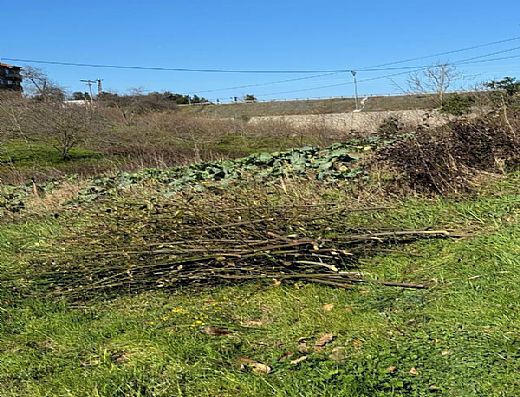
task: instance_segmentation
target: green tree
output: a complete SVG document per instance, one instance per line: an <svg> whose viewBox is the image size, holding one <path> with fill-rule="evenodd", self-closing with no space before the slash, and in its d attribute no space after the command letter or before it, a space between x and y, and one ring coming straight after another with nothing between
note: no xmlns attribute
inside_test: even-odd
<svg viewBox="0 0 520 397"><path fill-rule="evenodd" d="M516 78L510 77L505 77L501 80L495 80L488 82L484 83L485 87L492 90L505 92L508 97L512 97L520 92L520 82Z"/></svg>
<svg viewBox="0 0 520 397"><path fill-rule="evenodd" d="M90 100L90 94L87 92L73 92L72 95L72 99L75 100Z"/></svg>

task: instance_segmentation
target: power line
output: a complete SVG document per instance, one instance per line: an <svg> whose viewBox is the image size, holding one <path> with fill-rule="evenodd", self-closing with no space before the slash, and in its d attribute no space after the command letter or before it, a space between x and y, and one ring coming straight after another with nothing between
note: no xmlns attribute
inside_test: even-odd
<svg viewBox="0 0 520 397"><path fill-rule="evenodd" d="M462 62L456 64L458 65L475 64L496 61L513 59L520 58L520 55L515 55L511 56L503 57L489 59L485 59L477 61L467 62Z"/></svg>
<svg viewBox="0 0 520 397"><path fill-rule="evenodd" d="M320 89L336 87L341 86L352 85L355 83L353 82L346 82L333 84L310 88L287 91L272 93L260 95L258 96L268 96L286 94L292 93L299 92L311 91ZM411 72L423 70L423 68L413 70L390 74L388 75L358 80L358 83L366 82L401 75L411 73Z"/></svg>
<svg viewBox="0 0 520 397"><path fill-rule="evenodd" d="M5 60L15 62L35 63L44 64L66 66L83 67L100 68L123 69L146 70L163 71L186 72L211 73L229 73L252 74L304 74L327 73L339 73L350 72L351 70L362 71L380 71L402 69L406 68L410 69L414 67L386 68L389 66L424 59L466 51L504 43L513 41L520 40L520 36L511 38L482 44L435 54L391 62L364 68L354 68L330 70L248 70L191 68L159 67L152 66L124 65L99 64L68 62L15 58L2 58Z"/></svg>
<svg viewBox="0 0 520 397"><path fill-rule="evenodd" d="M486 54L455 61L450 64L459 65L474 64L500 60L518 58L520 55L490 59L480 59L483 58L520 49L520 46L511 48ZM354 82L344 82L335 84L309 88L287 91L258 95L262 97L292 93L303 92L335 87L350 85L354 84ZM358 80L358 83L373 81L397 76L421 71L431 67L429 66L421 66L411 70L380 76Z"/></svg>
<svg viewBox="0 0 520 397"><path fill-rule="evenodd" d="M370 72L396 70L408 70L406 73L415 71L415 69L429 67L427 66L414 66L390 67L382 68L382 66L403 63L411 61L431 58L443 55L458 53L471 50L509 42L519 40L520 36L512 38L459 49L415 58L378 65L371 67L360 68L329 73L321 74L314 76L292 79L269 82L256 84L251 84L239 86L208 90L200 91L192 91L199 93L206 93L253 87L263 86L288 82L317 78L325 76L334 75L351 72L352 70ZM471 60L513 51L520 48L520 47L514 47L508 49L480 56L469 58L468 61ZM343 82L342 84L323 86L320 88L325 88L348 84ZM510 58L502 58L505 59L512 59Z"/></svg>
<svg viewBox="0 0 520 397"><path fill-rule="evenodd" d="M459 49L452 50L424 56L416 57L398 61L394 61L386 63L375 65L371 67L376 68L394 65L404 63L432 58L457 53L468 51L475 49L482 48L499 44L520 40L520 36L510 38L501 40L463 48ZM360 69L356 69L359 71L364 71L366 70Z"/></svg>
<svg viewBox="0 0 520 397"><path fill-rule="evenodd" d="M207 73L225 73L248 74L303 74L318 73L333 74L350 72L352 68L347 69L325 70L247 70L225 69L207 69L185 68L159 67L154 67L131 65L121 65L99 64L82 63L42 60L15 58L1 57L2 60L14 62L30 63L54 65L62 66L85 67L97 68L137 70L161 71L184 72ZM394 70L410 69L410 66L404 66L402 67L368 68L358 70L370 72Z"/></svg>
<svg viewBox="0 0 520 397"><path fill-rule="evenodd" d="M347 71L343 69L333 70L245 70L223 69L206 69L184 68L162 67L154 67L131 65L120 65L98 64L67 62L42 60L15 58L10 58L4 57L3 60L15 62L33 63L55 65L65 66L84 67L99 68L122 69L145 70L162 71L185 72L212 73L227 73L250 74L303 74L326 73L339 73Z"/></svg>
<svg viewBox="0 0 520 397"><path fill-rule="evenodd" d="M291 82L310 79L340 74L342 72L330 72L332 73L327 73L310 76L298 78L290 79L261 83L244 85L231 87L215 89L207 90L192 90L193 92L200 93L208 93L222 91L254 87L269 85Z"/></svg>

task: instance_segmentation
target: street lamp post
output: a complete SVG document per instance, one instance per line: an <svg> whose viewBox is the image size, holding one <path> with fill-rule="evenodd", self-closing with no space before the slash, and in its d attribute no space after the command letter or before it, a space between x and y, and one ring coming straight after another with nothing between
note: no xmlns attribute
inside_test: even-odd
<svg viewBox="0 0 520 397"><path fill-rule="evenodd" d="M358 99L358 91L357 80L356 76L357 72L353 70L351 70L351 74L352 74L354 80L355 90L355 107L356 111L359 110Z"/></svg>

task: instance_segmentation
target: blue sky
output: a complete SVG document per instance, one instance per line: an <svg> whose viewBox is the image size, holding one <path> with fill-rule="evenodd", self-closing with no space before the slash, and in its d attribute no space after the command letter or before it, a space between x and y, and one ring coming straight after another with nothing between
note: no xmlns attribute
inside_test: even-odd
<svg viewBox="0 0 520 397"><path fill-rule="evenodd" d="M225 69L314 70L358 69L394 61L428 55L520 36L520 0L404 1L274 0L252 1L224 0L174 1L159 0L141 1L132 0L48 1L26 0L22 2L10 2L7 8L12 18L2 18L3 33L0 37L0 58L9 63L26 64L4 60L10 58L102 64L153 66L179 68L220 68ZM204 91L253 84L260 84L312 76L308 74L211 74L156 71L101 69L38 64L54 80L70 91L86 90L80 79L104 79L104 88L122 93L132 88L198 94L214 99L253 93L261 99L343 96L353 95L352 75L343 73L277 84L209 92ZM520 47L488 58L519 56L515 58L483 63L461 65L457 68L466 77L458 84L467 85L492 78L520 75ZM397 93L406 88L406 74L370 81L363 80L400 72L394 71L358 72L360 94ZM394 66L422 66L438 62L451 62L519 47L519 40L454 54L401 64Z"/></svg>

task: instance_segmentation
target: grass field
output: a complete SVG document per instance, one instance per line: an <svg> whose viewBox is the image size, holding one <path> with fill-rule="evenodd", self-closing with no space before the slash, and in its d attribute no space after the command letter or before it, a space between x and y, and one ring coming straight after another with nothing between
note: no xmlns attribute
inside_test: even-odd
<svg viewBox="0 0 520 397"><path fill-rule="evenodd" d="M211 120L161 111L106 125L93 142L86 139L63 160L49 137L29 143L14 139L3 141L0 163L0 397L86 396L208 396L481 396L514 397L520 395L520 204L520 173L518 169L518 108L505 109L476 119L461 119L438 128L401 131L397 128L350 140L343 133L316 127L301 130L281 123L250 126L245 121ZM323 147L299 147L285 152L278 150L311 144ZM258 153L232 162L230 158L251 153ZM355 272L350 280L341 271ZM244 282L242 275L257 281ZM159 169L142 169L152 164Z"/></svg>
<svg viewBox="0 0 520 397"><path fill-rule="evenodd" d="M520 173L515 173L506 178L484 184L475 197L463 199L405 199L393 202L396 209L351 217L352 227L399 227L403 228L450 227L472 235L462 239L426 240L410 244L404 252L387 253L365 261L360 269L367 279L421 282L431 286L425 290L408 290L367 283L346 290L317 285L256 283L198 289L179 289L172 292L149 292L108 299L72 303L48 298L22 298L14 291L0 289L0 393L1 397L22 396L431 396L516 396L520 394L520 313L518 309L520 302ZM45 216L0 226L0 273L6 273L30 260L32 248L54 242L63 230L81 224L81 216L56 218ZM324 342L320 348L315 345L325 334Z"/></svg>

